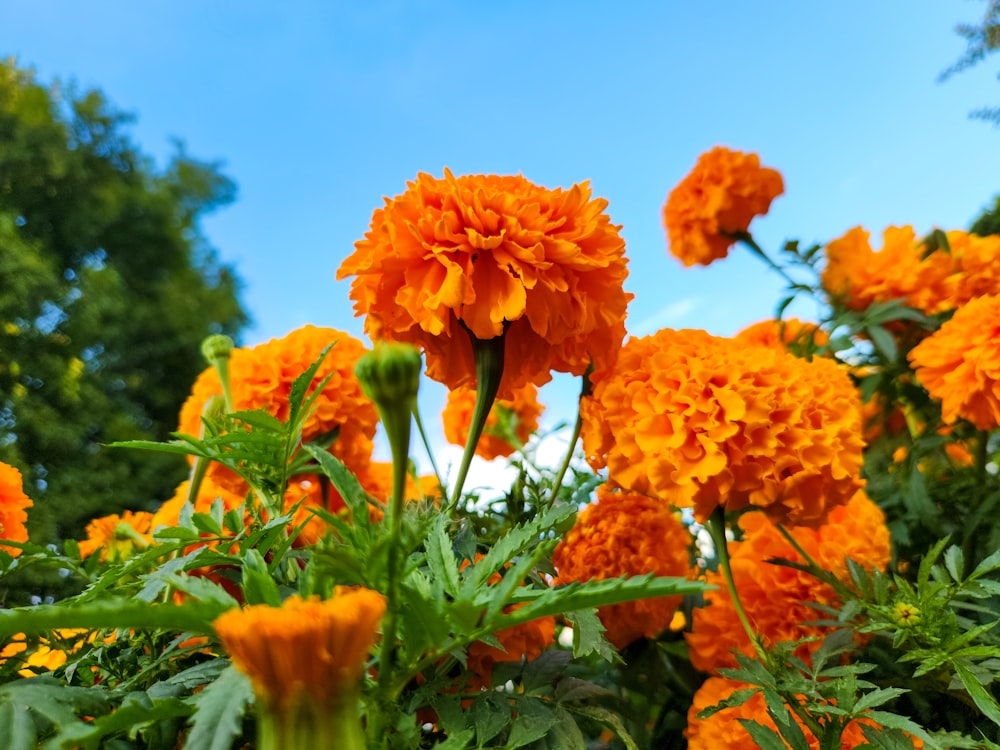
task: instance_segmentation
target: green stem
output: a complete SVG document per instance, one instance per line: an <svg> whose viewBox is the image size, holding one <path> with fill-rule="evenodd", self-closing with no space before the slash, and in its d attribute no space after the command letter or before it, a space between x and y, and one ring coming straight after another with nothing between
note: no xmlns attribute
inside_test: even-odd
<svg viewBox="0 0 1000 750"><path fill-rule="evenodd" d="M447 510L449 513L456 508L462 496L462 492L477 446L498 391L504 368L504 356L505 334L486 340L479 339L469 331L473 350L476 370L477 388L476 399L468 436L457 478Z"/></svg>
<svg viewBox="0 0 1000 750"><path fill-rule="evenodd" d="M310 696L301 693L282 711L263 707L262 702L258 700L257 737L259 750L366 750L365 738L360 719L358 695L352 690L327 706L318 705Z"/></svg>
<svg viewBox="0 0 1000 750"><path fill-rule="evenodd" d="M413 416L416 424L423 444L428 456L431 466L436 478L441 496L447 497L447 487L444 481L434 458L434 454L424 428L420 413L419 406L415 401L413 411Z"/></svg>
<svg viewBox="0 0 1000 750"><path fill-rule="evenodd" d="M767 664L767 655L760 641L758 634L754 631L740 599L733 576L727 542L725 522L725 509L720 506L715 510L707 521L706 526L712 538L718 560L726 585L739 620L745 631L753 647L757 657L762 663Z"/></svg>
<svg viewBox="0 0 1000 750"><path fill-rule="evenodd" d="M572 436L551 493L551 498L554 503L557 497L570 464L582 429L582 414L580 405L583 398L589 396L592 391L590 376L593 370L592 362L582 377L581 392L577 405L577 414Z"/></svg>
<svg viewBox="0 0 1000 750"><path fill-rule="evenodd" d="M762 259L769 268L778 274L793 288L798 289L802 288L802 284L791 278L785 270L772 259L767 254L756 242L749 232L740 232L729 235L745 245L756 255Z"/></svg>

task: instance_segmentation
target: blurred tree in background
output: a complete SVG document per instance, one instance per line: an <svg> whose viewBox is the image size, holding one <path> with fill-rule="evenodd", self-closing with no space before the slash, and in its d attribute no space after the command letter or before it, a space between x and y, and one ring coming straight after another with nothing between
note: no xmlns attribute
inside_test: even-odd
<svg viewBox="0 0 1000 750"><path fill-rule="evenodd" d="M956 33L966 40L966 50L958 61L941 73L939 80L945 80L954 74L965 70L984 60L988 55L1000 49L1000 0L986 0L986 9L980 22L959 24L956 28ZM970 113L970 117L986 120L1000 127L1000 107L984 107Z"/></svg>
<svg viewBox="0 0 1000 750"><path fill-rule="evenodd" d="M189 159L181 146L162 172L129 141L124 129L131 118L113 109L99 91L76 92L57 83L44 87L12 60L0 61L0 459L22 469L26 491L36 502L29 521L32 540L45 543L80 536L89 518L131 508L147 508L170 496L187 471L183 461L172 457L103 448L103 443L129 439L163 439L176 428L179 408L203 364L198 346L206 334L222 332L235 336L248 321L237 297L239 283L231 268L220 263L197 228L200 216L233 200L236 188L215 165Z"/></svg>

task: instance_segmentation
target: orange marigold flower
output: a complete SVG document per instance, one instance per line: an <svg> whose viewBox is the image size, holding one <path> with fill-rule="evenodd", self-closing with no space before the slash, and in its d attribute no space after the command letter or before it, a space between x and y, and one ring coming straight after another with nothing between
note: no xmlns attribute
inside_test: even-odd
<svg viewBox="0 0 1000 750"><path fill-rule="evenodd" d="M821 358L808 361L780 351L744 345L699 331L665 329L651 336L631 339L623 348L613 369L600 378L595 373L593 395L582 399L583 445L592 468L608 468L610 482L627 490L664 499L679 507L694 507L697 520L705 521L719 505L731 511L757 505L782 524L821 524L830 508L847 502L861 485L862 446L859 396L847 374L832 360Z"/></svg>
<svg viewBox="0 0 1000 750"><path fill-rule="evenodd" d="M78 543L82 560L100 550L100 561L110 560L114 562L124 560L137 550L145 549L152 541L152 528L151 523L153 514L145 511L124 510L122 514L113 514L94 519L89 522L85 530L87 538Z"/></svg>
<svg viewBox="0 0 1000 750"><path fill-rule="evenodd" d="M837 606L838 601L833 589L807 573L766 561L777 558L805 562L772 522L761 513L747 513L739 519L744 532L743 540L729 544L734 579L742 603L755 630L767 644L826 635L831 628L804 624L818 620L819 614L809 603ZM817 528L793 527L789 529L795 539L817 563L837 577L847 578L847 558L868 568L883 568L891 558L890 538L883 511L860 490L848 504L833 509L824 525ZM738 666L731 650L736 649L751 657L755 651L739 620L721 572L709 572L707 579L716 589L705 592L705 606L694 610L691 632L684 635L689 643L691 663L702 671L713 672L720 668ZM800 645L795 654L806 660L822 643L817 640Z"/></svg>
<svg viewBox="0 0 1000 750"><path fill-rule="evenodd" d="M385 609L385 599L380 593L362 588L347 590L339 587L333 598L323 601L290 596L279 608L262 605L230 610L215 620L213 627L235 666L251 679L257 698L281 714L298 699L308 697L323 706L335 701L346 691L354 690L362 675L367 656L375 641L377 628Z"/></svg>
<svg viewBox="0 0 1000 750"><path fill-rule="evenodd" d="M289 396L293 382L317 360L322 349L334 343L314 377L317 383L330 377L303 428L302 439L308 441L337 429L338 433L329 451L354 470L370 462L378 417L375 405L364 395L354 373L355 362L367 350L362 343L348 334L334 329L305 326L284 337L253 347L232 350L229 367L233 410L239 411L263 409L281 421L289 417ZM223 394L218 374L214 368L207 368L197 379L180 415L179 431L191 435L199 435L202 428L201 418L206 403L211 397ZM209 471L214 481L223 483L237 494L246 493L245 485L217 464Z"/></svg>
<svg viewBox="0 0 1000 750"><path fill-rule="evenodd" d="M776 726L770 716L763 694L759 691L739 706L723 709L706 718L699 718L698 713L727 699L737 690L751 687L746 684L720 677L711 677L695 693L684 734L688 741L688 750L757 750L758 746L739 719L751 720L777 731ZM840 747L846 750L869 745L863 734L862 722L874 727L879 725L866 719L852 721L843 731ZM819 750L819 742L807 727L799 723L812 750ZM915 748L923 748L921 740L912 737Z"/></svg>
<svg viewBox="0 0 1000 750"><path fill-rule="evenodd" d="M541 188L521 176L472 175L456 177L446 169L442 179L421 173L405 192L374 211L370 229L337 271L338 280L354 275L350 293L357 315L366 315L365 330L372 338L410 342L426 352L428 376L453 388L470 383L475 373L470 335L484 342L504 335L506 366L499 396L505 397L524 383L542 384L550 378L550 369L582 375L593 362L596 369L605 368L622 342L627 302L633 297L621 288L627 273L623 239L605 212L607 201L593 198L587 182L566 190Z"/></svg>
<svg viewBox="0 0 1000 750"><path fill-rule="evenodd" d="M20 542L28 542L28 535L26 526L27 516L27 509L33 506L32 502L23 491L23 481L21 473L15 468L5 463L0 462L0 538ZM15 558L21 553L21 549L0 544L0 548Z"/></svg>
<svg viewBox="0 0 1000 750"><path fill-rule="evenodd" d="M736 151L723 147L716 147L700 156L694 168L669 194L663 212L670 252L687 266L698 264L705 265L726 257L730 248L736 241L733 235L746 232L753 218L767 213L772 201L784 192L783 178L778 171L761 166L759 157L755 154Z"/></svg>
<svg viewBox="0 0 1000 750"><path fill-rule="evenodd" d="M511 455L519 446L523 446L538 428L538 420L544 408L538 401L538 388L531 383L515 390L511 399L500 399L495 402L487 419L484 430L476 449L476 454L487 460ZM451 443L463 447L467 441L476 398L475 388L462 387L450 391L442 415L445 438ZM513 436L516 440L516 444L509 439Z"/></svg>
<svg viewBox="0 0 1000 750"><path fill-rule="evenodd" d="M659 576L686 577L690 570L690 534L677 515L665 503L641 495L610 491L605 485L597 489L597 501L582 510L573 526L554 551L553 563L558 572L557 584L653 573ZM598 613L610 642L620 649L643 637L652 638L669 627L682 599L680 595L639 600L600 608Z"/></svg>
<svg viewBox="0 0 1000 750"><path fill-rule="evenodd" d="M829 340L827 334L812 323L800 321L797 317L784 320L765 320L751 325L736 334L733 339L745 344L757 345L798 354L811 351L826 344Z"/></svg>
<svg viewBox="0 0 1000 750"><path fill-rule="evenodd" d="M1000 339L1000 295L976 298L959 309L941 328L910 351L909 356L918 380L934 398L941 401L943 420L950 425L962 417L982 430L992 430L1000 424L1000 348L997 344Z"/></svg>
<svg viewBox="0 0 1000 750"><path fill-rule="evenodd" d="M954 270L949 280L951 284L949 291L948 309L957 308L980 296L995 295L1000 294L1000 236L992 235L982 237L959 230L953 230L946 233L949 246L948 256L952 259ZM938 250L936 254L944 254L944 250Z"/></svg>
<svg viewBox="0 0 1000 750"><path fill-rule="evenodd" d="M853 228L840 238L829 243L826 248L827 264L820 277L826 291L850 309L863 310L872 304L901 299L909 306L929 314L949 309L949 277L953 268L953 261L945 253L935 252L924 258L925 248L919 243L912 226L886 228L884 232L882 249L876 252L871 246L869 233L860 227Z"/></svg>

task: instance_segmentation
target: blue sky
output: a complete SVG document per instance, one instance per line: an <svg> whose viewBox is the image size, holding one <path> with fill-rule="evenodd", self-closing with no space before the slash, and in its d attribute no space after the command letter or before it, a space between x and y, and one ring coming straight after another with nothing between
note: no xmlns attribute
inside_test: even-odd
<svg viewBox="0 0 1000 750"><path fill-rule="evenodd" d="M939 85L935 79L965 48L952 29L958 22L978 20L985 4L976 0L843 0L837 3L780 1L532 2L387 1L266 3L249 0L102 0L90 4L57 0L4 0L0 6L0 54L35 68L42 81L58 77L102 89L115 105L138 116L131 132L138 145L163 163L176 136L196 158L221 161L240 189L237 203L206 219L204 230L224 261L234 264L245 282L244 299L256 322L245 343L256 343L310 322L361 334L361 322L352 316L347 283L334 281L335 272L386 195L397 195L418 172L518 173L551 188L588 179L624 232L630 263L630 331L644 335L662 326L703 328L724 336L770 314L780 296L781 283L743 252L707 269L687 270L666 254L660 211L668 190L691 168L700 153L718 144L755 152L785 176L786 193L752 229L766 247L788 238L825 242L859 223L878 233L888 224L912 224L918 229L964 227L1000 190L1000 130L966 117L973 108L1000 103L993 60Z"/></svg>

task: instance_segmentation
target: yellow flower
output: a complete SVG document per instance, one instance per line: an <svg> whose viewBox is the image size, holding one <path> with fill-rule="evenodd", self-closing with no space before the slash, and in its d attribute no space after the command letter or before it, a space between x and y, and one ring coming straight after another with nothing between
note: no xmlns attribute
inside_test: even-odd
<svg viewBox="0 0 1000 750"><path fill-rule="evenodd" d="M86 558L99 550L101 561L110 560L115 563L124 560L136 550L145 549L152 541L152 522L153 514L148 512L124 510L121 515L113 514L92 520L86 527L87 538L79 543L81 558Z"/></svg>
<svg viewBox="0 0 1000 750"><path fill-rule="evenodd" d="M716 147L701 156L693 170L671 191L663 210L670 252L687 266L698 264L705 265L725 257L736 240L733 235L746 232L753 218L767 213L773 200L784 192L783 179L778 171L761 166L757 154L734 151L724 147Z"/></svg>
<svg viewBox="0 0 1000 750"><path fill-rule="evenodd" d="M278 608L262 605L230 610L214 621L215 630L235 666L250 678L258 698L271 709L284 713L296 700L309 699L322 706L338 701L343 693L356 691L368 654L375 641L377 628L385 609L385 600L381 594L367 589L338 589L333 598L323 601L291 596Z"/></svg>

